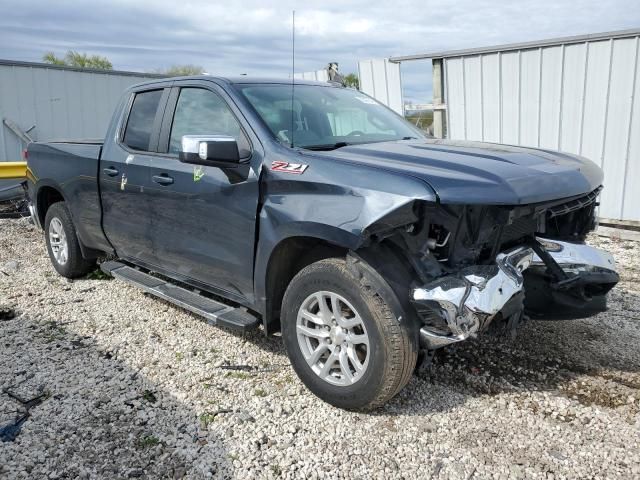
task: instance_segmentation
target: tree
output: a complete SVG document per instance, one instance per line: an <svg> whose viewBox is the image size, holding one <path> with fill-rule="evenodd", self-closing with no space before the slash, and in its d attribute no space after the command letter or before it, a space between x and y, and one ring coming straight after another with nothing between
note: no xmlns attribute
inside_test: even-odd
<svg viewBox="0 0 640 480"><path fill-rule="evenodd" d="M347 87L351 87L357 89L359 89L359 81L358 76L354 73L350 73L345 76L344 77L344 85Z"/></svg>
<svg viewBox="0 0 640 480"><path fill-rule="evenodd" d="M196 75L200 75L204 73L204 68L200 66L196 65L188 64L183 65L174 65L164 70L159 71L159 73L162 73L168 76L181 76Z"/></svg>
<svg viewBox="0 0 640 480"><path fill-rule="evenodd" d="M47 52L43 57L43 61L46 63L56 65L66 65L65 60L61 58L56 57L56 55L52 52Z"/></svg>
<svg viewBox="0 0 640 480"><path fill-rule="evenodd" d="M79 68L111 70L113 69L112 63L105 57L98 55L89 55L85 53L81 53L71 50L69 50L63 58L57 57L54 52L47 52L43 57L44 62L49 64L67 66Z"/></svg>

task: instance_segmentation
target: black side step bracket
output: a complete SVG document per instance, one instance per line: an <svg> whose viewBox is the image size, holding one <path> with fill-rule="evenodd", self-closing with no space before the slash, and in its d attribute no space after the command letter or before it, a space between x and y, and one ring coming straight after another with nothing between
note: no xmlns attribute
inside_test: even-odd
<svg viewBox="0 0 640 480"><path fill-rule="evenodd" d="M257 328L261 322L258 318L243 309L227 305L171 283L165 280L136 269L117 261L106 261L99 266L103 272L140 288L144 291L192 312L205 318L208 323L243 332Z"/></svg>

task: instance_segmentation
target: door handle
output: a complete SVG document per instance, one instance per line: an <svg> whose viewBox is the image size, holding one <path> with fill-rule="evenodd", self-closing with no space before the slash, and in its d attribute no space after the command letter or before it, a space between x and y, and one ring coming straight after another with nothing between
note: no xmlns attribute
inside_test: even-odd
<svg viewBox="0 0 640 480"><path fill-rule="evenodd" d="M175 179L165 174L161 174L163 175L155 175L152 177L154 182L155 182L162 185L169 185L173 183Z"/></svg>
<svg viewBox="0 0 640 480"><path fill-rule="evenodd" d="M106 175L111 176L117 176L119 172L116 168L112 167L106 167L108 168L104 168L103 171Z"/></svg>

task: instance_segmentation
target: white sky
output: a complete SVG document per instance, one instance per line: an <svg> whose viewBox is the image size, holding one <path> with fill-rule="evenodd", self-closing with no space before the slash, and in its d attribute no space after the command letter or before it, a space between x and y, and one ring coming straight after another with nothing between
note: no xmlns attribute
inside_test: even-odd
<svg viewBox="0 0 640 480"><path fill-rule="evenodd" d="M489 1L485 0L431 1L402 0L379 2L357 0L289 1L190 1L146 0L68 1L34 0L30 1L0 0L0 58L40 62L45 51L53 51L62 56L69 49L107 56L118 70L151 71L173 65L190 63L203 66L209 73L223 75L247 74L285 77L289 74L291 58L291 10L296 9L296 71L322 69L330 61L338 61L343 73L356 72L357 60L432 51L465 48L640 27L640 0L583 0ZM402 70L406 99L421 102L430 101L431 91L430 66L426 61L403 64Z"/></svg>

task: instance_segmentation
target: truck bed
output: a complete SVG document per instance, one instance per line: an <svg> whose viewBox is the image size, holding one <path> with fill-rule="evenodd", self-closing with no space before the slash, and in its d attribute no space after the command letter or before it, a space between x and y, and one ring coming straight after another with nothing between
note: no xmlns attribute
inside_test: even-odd
<svg viewBox="0 0 640 480"><path fill-rule="evenodd" d="M46 142L36 142L36 143L59 144L80 144L99 145L103 145L104 139L93 139L89 138L87 139L64 139L50 140Z"/></svg>
<svg viewBox="0 0 640 480"><path fill-rule="evenodd" d="M62 188L62 194L70 210L79 237L85 246L98 249L110 247L101 229L101 211L97 177L103 141L92 139L45 142L35 142L29 145L28 149L30 174L35 177L40 185L58 186Z"/></svg>

